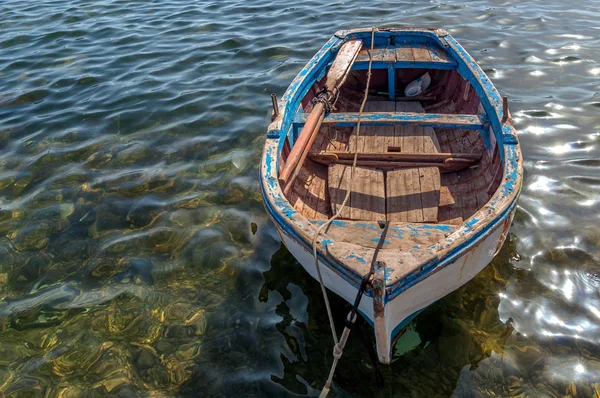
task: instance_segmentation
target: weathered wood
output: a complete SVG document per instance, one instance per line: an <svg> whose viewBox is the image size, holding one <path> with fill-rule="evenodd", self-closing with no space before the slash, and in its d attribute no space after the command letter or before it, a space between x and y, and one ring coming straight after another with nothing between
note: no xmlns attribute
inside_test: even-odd
<svg viewBox="0 0 600 398"><path fill-rule="evenodd" d="M369 168L357 167L354 170L354 175L352 175L352 166L336 164L329 167L328 174L329 195L331 202L333 213L337 214L341 208L340 218L344 219L359 220L372 220L385 219L385 204L384 181L383 172ZM343 210L341 207L348 189L351 189L350 197Z"/></svg>
<svg viewBox="0 0 600 398"><path fill-rule="evenodd" d="M444 128L456 128L474 130L482 130L488 128L480 116L476 115L447 114L425 113L423 111L403 112L369 112L368 110L360 116L361 125L377 126L412 125L416 125L425 127ZM323 121L323 125L331 125L349 127L355 126L358 122L359 114L356 112L348 112L346 113L331 113L326 116ZM297 128L308 124L310 114L303 113L299 113L295 118L293 123ZM393 105L393 102L385 101L370 101L373 102L385 102ZM406 102L399 102L396 106L411 102Z"/></svg>
<svg viewBox="0 0 600 398"><path fill-rule="evenodd" d="M428 211L424 214L423 191L421 185L421 179L433 178L433 173L423 173L423 178L419 168L409 168L407 169L394 170L387 173L386 195L387 209L387 216L389 221L426 222L437 222L437 204L435 204L435 209L428 207L432 205L432 201L429 197L426 204ZM439 186L439 171L437 174L438 182L431 181L428 185L432 187ZM439 205L439 189L438 187L437 196ZM425 168L427 169L438 170L434 168ZM431 195L435 196L437 194L433 193Z"/></svg>
<svg viewBox="0 0 600 398"><path fill-rule="evenodd" d="M341 86L346 78L352 66L359 54L362 44L362 40L352 40L343 44L337 54L327 74L326 86L330 89Z"/></svg>
<svg viewBox="0 0 600 398"><path fill-rule="evenodd" d="M324 117L325 108L322 102L318 102L313 108L298 138L295 143L285 164L279 176L279 182L281 186L286 186L283 193L287 194L302 165L319 130ZM353 40L345 43L340 49L333 63L329 69L327 75L326 85L332 92L332 96L335 97L339 89L343 84L355 60L362 45L362 41L358 40Z"/></svg>
<svg viewBox="0 0 600 398"><path fill-rule="evenodd" d="M432 62L432 57L430 52L428 48L423 44L416 44L412 46L411 50L413 55L414 61L415 62ZM436 59L436 63L437 62L441 61L438 59Z"/></svg>
<svg viewBox="0 0 600 398"><path fill-rule="evenodd" d="M386 205L387 221L396 221L407 222L409 205L408 195L412 193L412 185L408 186L408 169L404 170L396 170L388 172L386 176Z"/></svg>
<svg viewBox="0 0 600 398"><path fill-rule="evenodd" d="M284 186L288 181L290 177L295 171L303 154L305 148L310 140L314 140L315 133L318 129L323 120L324 107L322 103L317 103L308 117L306 123L303 128L291 151L279 176L280 185Z"/></svg>
<svg viewBox="0 0 600 398"><path fill-rule="evenodd" d="M309 133L308 141L303 147L297 160L296 159L298 152L294 153L296 147L292 148L289 158L290 162L285 164L282 175L279 179L280 184L284 187L284 194L287 194L291 188L291 185L297 176L304 163L312 145L316 138L322 122L324 118L324 113L320 113L319 117L314 128ZM287 172L293 167L292 171L288 181L286 181ZM314 107L316 108L323 104L319 103ZM292 167L288 167L289 164Z"/></svg>
<svg viewBox="0 0 600 398"><path fill-rule="evenodd" d="M466 162L473 163L478 161L482 158L482 153L421 153L391 152L358 152L357 156L359 160L372 160L425 162L444 162L448 160L459 162ZM311 153L309 156L311 159L324 164L335 162L339 160L352 160L355 154L353 152L335 151L322 151L317 153Z"/></svg>
<svg viewBox="0 0 600 398"><path fill-rule="evenodd" d="M438 219L438 210L440 202L440 172L438 168L430 167L420 167L419 171L423 217L424 222L430 222L437 223Z"/></svg>

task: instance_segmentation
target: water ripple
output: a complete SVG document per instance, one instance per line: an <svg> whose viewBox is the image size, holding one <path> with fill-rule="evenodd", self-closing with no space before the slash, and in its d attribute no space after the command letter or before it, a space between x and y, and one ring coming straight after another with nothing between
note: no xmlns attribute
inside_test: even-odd
<svg viewBox="0 0 600 398"><path fill-rule="evenodd" d="M283 396L314 393L323 385L332 347L318 284L307 275L282 245L264 210L256 178L272 91L281 95L294 76L335 30L369 26L439 26L448 29L474 56L510 102L525 158L525 186L509 239L493 263L469 284L427 309L401 338L393 364L385 370L386 386L378 391L365 349L353 333L336 377L335 392L341 396L591 396L600 392L599 263L600 126L598 122L600 65L597 3L589 2L391 2L242 2L233 0L192 3L176 0L72 2L17 0L0 4L0 344L0 396L169 395ZM340 327L348 308L342 299L332 298Z"/></svg>

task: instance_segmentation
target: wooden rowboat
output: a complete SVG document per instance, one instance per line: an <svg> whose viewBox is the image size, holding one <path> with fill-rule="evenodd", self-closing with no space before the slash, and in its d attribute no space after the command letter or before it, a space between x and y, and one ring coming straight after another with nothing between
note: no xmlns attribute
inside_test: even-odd
<svg viewBox="0 0 600 398"><path fill-rule="evenodd" d="M317 256L324 286L353 304L362 280L375 256L377 261L373 276L358 309L374 329L379 360L383 363L390 363L394 339L402 328L424 308L469 281L489 263L502 246L513 218L522 184L522 155L506 102L471 56L446 31L439 29L384 29L375 30L373 44L371 29L339 31L323 46L294 79L278 104L268 131L260 168L261 188L266 208L287 248L311 275L317 278L312 242L318 228L337 213L337 217L317 239ZM413 98L403 95L407 85L427 72L431 84ZM368 100L361 114L369 68L371 72ZM383 240L379 221L390 222ZM351 192L345 208L340 208L349 188ZM351 169L356 153L356 168Z"/></svg>

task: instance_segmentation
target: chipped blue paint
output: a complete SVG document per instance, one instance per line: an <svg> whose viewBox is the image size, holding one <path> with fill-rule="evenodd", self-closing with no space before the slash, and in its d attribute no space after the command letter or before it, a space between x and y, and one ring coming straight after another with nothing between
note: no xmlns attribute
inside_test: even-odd
<svg viewBox="0 0 600 398"><path fill-rule="evenodd" d="M394 65L390 64L388 66L388 88L389 100L391 101L395 101L395 70Z"/></svg>
<svg viewBox="0 0 600 398"><path fill-rule="evenodd" d="M405 226L411 231L410 237L417 237L419 234L418 228L415 228L417 227L410 225Z"/></svg>
<svg viewBox="0 0 600 398"><path fill-rule="evenodd" d="M421 247L418 245L414 245L413 247L414 249L418 249Z"/></svg>
<svg viewBox="0 0 600 398"><path fill-rule="evenodd" d="M403 239L404 231L401 227L391 227L392 231L396 232L396 237L400 239Z"/></svg>
<svg viewBox="0 0 600 398"><path fill-rule="evenodd" d="M514 211L516 206L516 200L519 195L516 195L510 205L495 219L473 235L470 239L455 247L450 250L443 259L435 258L424 264L416 271L400 280L388 287L388 293L386 296L386 302L392 301L396 297L406 290L420 282L427 277L432 270L436 269L440 269L454 262L465 252L469 251L472 246L478 244L482 238L488 235ZM452 242L452 239L447 240Z"/></svg>
<svg viewBox="0 0 600 398"><path fill-rule="evenodd" d="M372 238L371 240L372 242L379 243L380 239L381 238ZM383 243L386 244L391 244L390 240L384 239Z"/></svg>
<svg viewBox="0 0 600 398"><path fill-rule="evenodd" d="M467 227L472 228L479 220L480 219L474 217L465 222L465 225L467 225Z"/></svg>
<svg viewBox="0 0 600 398"><path fill-rule="evenodd" d="M359 262L363 264L366 264L366 261L361 257L357 256L353 254L351 254L345 258L350 259L354 259Z"/></svg>
<svg viewBox="0 0 600 398"><path fill-rule="evenodd" d="M266 158L265 161L267 169L266 171L268 176L272 175L272 172L271 165L273 161L272 156L270 151L269 150L266 154Z"/></svg>
<svg viewBox="0 0 600 398"><path fill-rule="evenodd" d="M458 128L468 130L482 130L486 129L484 122L479 115L451 114L443 114L408 112L375 112L373 113L364 113L360 115L361 124L372 126L389 126L409 124L414 124L425 127L444 128ZM343 127L351 127L357 125L359 114L349 112L347 113L331 113L326 116L323 121L324 125ZM295 114L293 124L294 128L300 128L304 126L310 114L299 112Z"/></svg>
<svg viewBox="0 0 600 398"><path fill-rule="evenodd" d="M507 173L505 173L505 181L501 188L501 192L506 195L513 193L515 189L515 182L518 176L518 161L519 153L517 153L517 148L514 146L507 146L507 161L511 167L511 170Z"/></svg>
<svg viewBox="0 0 600 398"><path fill-rule="evenodd" d="M423 229L435 229L444 232L448 232L452 231L455 227L451 225L433 224L423 224L419 226Z"/></svg>
<svg viewBox="0 0 600 398"><path fill-rule="evenodd" d="M346 227L347 223L348 222L338 220L334 220L333 222L332 220L332 224L340 227Z"/></svg>
<svg viewBox="0 0 600 398"><path fill-rule="evenodd" d="M390 278L392 271L392 269L386 267L384 273L384 279L387 285L387 282Z"/></svg>

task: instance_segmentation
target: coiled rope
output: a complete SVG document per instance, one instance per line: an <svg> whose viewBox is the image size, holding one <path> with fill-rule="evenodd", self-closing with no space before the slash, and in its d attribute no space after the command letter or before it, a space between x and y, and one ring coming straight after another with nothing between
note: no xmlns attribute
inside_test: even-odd
<svg viewBox="0 0 600 398"><path fill-rule="evenodd" d="M326 397L330 390L332 381L338 362L341 357L351 329L346 326L339 340L338 340L330 304L328 297L327 290L323 281L318 259L317 250L317 242L320 235L331 223L339 217L347 203L351 193L352 184L358 156L358 144L355 149L349 186L343 201L338 211L328 220L318 228L312 241L314 259L318 277L326 307L333 339L334 343L333 355L334 359L327 381L320 395L320 398ZM372 59L372 54L374 47L374 37L376 28L372 27L371 38L371 47L369 53L369 63L364 97L359 110L355 135L358 139L360 132L361 122L361 118L368 96L371 77ZM347 318L350 323L354 323L357 317L356 312L352 318L352 311Z"/></svg>

